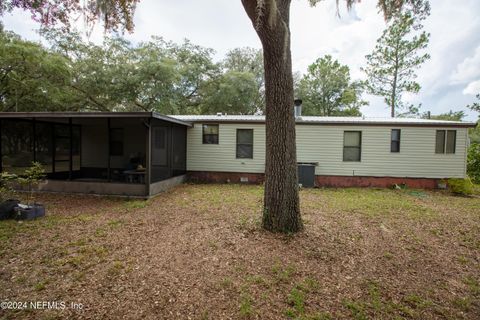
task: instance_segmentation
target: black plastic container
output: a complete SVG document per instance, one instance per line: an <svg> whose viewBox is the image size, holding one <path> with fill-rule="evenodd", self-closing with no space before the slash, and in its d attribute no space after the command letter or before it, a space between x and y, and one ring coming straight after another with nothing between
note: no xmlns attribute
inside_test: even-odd
<svg viewBox="0 0 480 320"><path fill-rule="evenodd" d="M45 216L45 207L41 204L35 204L28 207L29 208L16 207L15 210L16 212L15 219L20 220L30 220Z"/></svg>

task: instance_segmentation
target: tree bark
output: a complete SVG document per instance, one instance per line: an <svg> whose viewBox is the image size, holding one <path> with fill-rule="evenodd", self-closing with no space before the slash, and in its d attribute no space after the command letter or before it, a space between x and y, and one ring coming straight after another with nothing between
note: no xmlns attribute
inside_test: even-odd
<svg viewBox="0 0 480 320"><path fill-rule="evenodd" d="M274 232L297 232L303 229L303 225L300 214L298 188L295 135L295 122L293 110L293 83L290 44L289 15L291 0L242 0L243 5L261 41L263 47L265 80L266 110L266 152L265 175L264 207L262 223L265 229Z"/></svg>

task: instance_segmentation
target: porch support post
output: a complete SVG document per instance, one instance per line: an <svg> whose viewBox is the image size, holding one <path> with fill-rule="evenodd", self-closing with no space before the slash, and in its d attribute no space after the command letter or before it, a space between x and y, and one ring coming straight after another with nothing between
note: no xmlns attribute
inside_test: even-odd
<svg viewBox="0 0 480 320"><path fill-rule="evenodd" d="M36 152L37 148L37 144L36 127L36 118L33 118L32 121L32 128L33 138L32 136L33 143L32 141L33 147L33 161L36 162L37 160Z"/></svg>
<svg viewBox="0 0 480 320"><path fill-rule="evenodd" d="M52 149L52 174L55 174L56 170L55 165L56 158L55 160L56 151L55 153L56 147L56 139L55 130L55 126L52 122L50 125L51 129L51 133Z"/></svg>
<svg viewBox="0 0 480 320"><path fill-rule="evenodd" d="M73 135L72 118L69 118L69 137L70 141L69 143L70 147L69 152L69 180L72 180L73 176L73 172L72 174L73 168Z"/></svg>
<svg viewBox="0 0 480 320"><path fill-rule="evenodd" d="M110 154L111 136L110 134L111 130L111 119L109 118L107 118L107 138L108 136L107 145L107 179L110 183L111 179L111 159Z"/></svg>
<svg viewBox="0 0 480 320"><path fill-rule="evenodd" d="M146 168L145 182L146 186L146 196L150 196L151 173L152 166L151 163L151 158L152 136L152 122L150 117L148 120L146 139L146 150L145 154Z"/></svg>
<svg viewBox="0 0 480 320"><path fill-rule="evenodd" d="M2 121L0 118L0 172L3 172L3 168L2 157L3 159L2 152Z"/></svg>

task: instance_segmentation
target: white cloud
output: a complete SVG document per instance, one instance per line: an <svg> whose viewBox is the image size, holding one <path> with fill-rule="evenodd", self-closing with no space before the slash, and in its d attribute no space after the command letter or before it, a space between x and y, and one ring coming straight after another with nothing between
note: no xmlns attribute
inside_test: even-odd
<svg viewBox="0 0 480 320"><path fill-rule="evenodd" d="M464 95L475 95L480 93L480 78L479 80L473 81L468 84L466 88L462 91Z"/></svg>
<svg viewBox="0 0 480 320"><path fill-rule="evenodd" d="M480 44L476 49L473 55L464 59L457 67L455 71L451 77L452 83L456 84L459 83L464 83L480 76Z"/></svg>

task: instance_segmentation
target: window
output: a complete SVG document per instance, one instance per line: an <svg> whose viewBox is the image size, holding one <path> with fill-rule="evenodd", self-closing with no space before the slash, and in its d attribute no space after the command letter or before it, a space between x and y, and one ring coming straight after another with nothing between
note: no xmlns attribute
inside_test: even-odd
<svg viewBox="0 0 480 320"><path fill-rule="evenodd" d="M236 158L253 158L253 129L237 129L237 137L236 154Z"/></svg>
<svg viewBox="0 0 480 320"><path fill-rule="evenodd" d="M448 130L447 132L446 151L447 154L453 154L455 153L456 143L456 130Z"/></svg>
<svg viewBox="0 0 480 320"><path fill-rule="evenodd" d="M202 124L203 136L203 144L218 144L219 142L219 125L217 124L204 124L203 126Z"/></svg>
<svg viewBox="0 0 480 320"><path fill-rule="evenodd" d="M344 142L343 157L343 161L361 161L361 131L344 131Z"/></svg>
<svg viewBox="0 0 480 320"><path fill-rule="evenodd" d="M392 129L391 132L391 152L400 152L400 142L401 130L399 129Z"/></svg>
<svg viewBox="0 0 480 320"><path fill-rule="evenodd" d="M435 153L444 153L445 149L445 130L437 130L436 133L436 142Z"/></svg>
<svg viewBox="0 0 480 320"><path fill-rule="evenodd" d="M113 128L111 129L110 130L110 156L123 156L124 151L123 150L123 141L124 133L122 128Z"/></svg>
<svg viewBox="0 0 480 320"><path fill-rule="evenodd" d="M449 154L453 154L455 153L456 145L456 130L437 130L436 132L436 136L435 153L440 154L446 153Z"/></svg>

